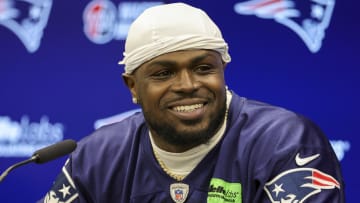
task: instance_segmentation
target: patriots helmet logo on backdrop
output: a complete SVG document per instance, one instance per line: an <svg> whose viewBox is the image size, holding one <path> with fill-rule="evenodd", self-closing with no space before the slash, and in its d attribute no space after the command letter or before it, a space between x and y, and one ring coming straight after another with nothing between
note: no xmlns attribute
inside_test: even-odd
<svg viewBox="0 0 360 203"><path fill-rule="evenodd" d="M43 32L47 24L52 4L52 0L0 0L0 24L6 27L12 31L22 42L28 51L31 53L35 52L39 48L41 39L43 35Z"/></svg>
<svg viewBox="0 0 360 203"><path fill-rule="evenodd" d="M323 191L324 190L329 190L333 189L340 188L340 183L336 179L329 175L316 169L310 168L298 168L294 169L288 170L280 174L273 179L269 182L265 184L264 189L272 203L303 203L306 199Z"/></svg>
<svg viewBox="0 0 360 203"><path fill-rule="evenodd" d="M335 4L335 0L304 0L306 1L298 0L251 0L247 1L241 2L235 4L234 7L235 12L242 15L255 15L260 18L268 19L272 19L281 24L285 25L299 35L311 52L315 53L319 51L322 45L322 42L325 36L325 30L329 25Z"/></svg>

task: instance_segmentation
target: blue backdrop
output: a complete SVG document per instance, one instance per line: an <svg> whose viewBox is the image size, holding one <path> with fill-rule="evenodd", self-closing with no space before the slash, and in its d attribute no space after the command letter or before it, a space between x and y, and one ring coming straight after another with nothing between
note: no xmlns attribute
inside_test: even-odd
<svg viewBox="0 0 360 203"><path fill-rule="evenodd" d="M0 8L0 172L9 166L28 157L37 149L63 139L72 139L79 140L93 131L97 126L118 119L114 116L139 107L132 104L130 94L124 85L121 76L123 69L116 64L122 57L125 36L129 24L144 8L161 2L152 2L107 0L65 1L41 0L1 0ZM308 117L319 125L330 139L341 163L346 185L346 196L349 203L356 202L356 192L360 190L360 181L358 159L360 140L357 130L359 126L360 100L359 92L360 78L360 35L358 1L312 0L262 0L256 1L229 0L225 1L184 1L195 6L203 8L221 28L225 39L229 43L232 62L227 66L226 75L229 88L246 97L285 107ZM13 171L0 185L0 202L34 202L46 193L65 161L64 157L58 160L42 165L30 164Z"/></svg>

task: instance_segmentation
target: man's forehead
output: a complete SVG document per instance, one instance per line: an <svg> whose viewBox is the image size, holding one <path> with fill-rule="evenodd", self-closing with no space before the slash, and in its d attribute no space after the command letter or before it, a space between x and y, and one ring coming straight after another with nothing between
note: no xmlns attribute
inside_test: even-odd
<svg viewBox="0 0 360 203"><path fill-rule="evenodd" d="M174 65L184 63L188 63L186 64L201 62L202 60L206 60L210 58L221 61L222 63L222 59L221 54L216 51L212 50L202 49L195 49L193 50L183 50L166 53L158 56L144 63L137 68L138 69L134 71L134 74L147 70L153 66L160 65L168 65L172 64Z"/></svg>
<svg viewBox="0 0 360 203"><path fill-rule="evenodd" d="M152 59L145 63L145 64L149 64L160 61L175 61L173 62L180 61L187 61L191 62L193 60L200 59L204 59L208 57L218 57L221 61L221 57L219 53L218 52L211 50L197 49L195 50L186 50L176 51L164 54L163 54Z"/></svg>

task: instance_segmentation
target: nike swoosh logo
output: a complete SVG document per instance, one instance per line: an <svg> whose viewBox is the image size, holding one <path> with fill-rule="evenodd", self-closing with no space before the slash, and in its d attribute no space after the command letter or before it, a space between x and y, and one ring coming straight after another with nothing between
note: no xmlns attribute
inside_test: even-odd
<svg viewBox="0 0 360 203"><path fill-rule="evenodd" d="M317 154L310 156L302 158L301 158L299 153L298 152L295 158L295 161L298 166L303 166L318 158L320 155L321 154Z"/></svg>

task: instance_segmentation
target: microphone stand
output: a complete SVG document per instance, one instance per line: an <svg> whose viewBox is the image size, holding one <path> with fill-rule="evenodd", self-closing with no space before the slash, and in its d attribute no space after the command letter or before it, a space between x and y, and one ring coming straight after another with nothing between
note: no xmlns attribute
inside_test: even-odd
<svg viewBox="0 0 360 203"><path fill-rule="evenodd" d="M0 182L2 182L4 178L8 175L9 172L18 167L26 164L32 162L39 163L39 164L47 162L70 153L75 150L76 146L76 142L73 140L68 139L54 144L36 151L30 158L24 161L22 161L11 166L2 173L0 177Z"/></svg>
<svg viewBox="0 0 360 203"><path fill-rule="evenodd" d="M4 178L8 175L8 173L14 169L26 164L36 161L38 159L38 155L37 154L28 159L15 164L6 169L1 175L0 178L0 183L2 182Z"/></svg>

